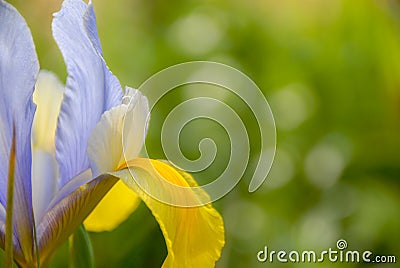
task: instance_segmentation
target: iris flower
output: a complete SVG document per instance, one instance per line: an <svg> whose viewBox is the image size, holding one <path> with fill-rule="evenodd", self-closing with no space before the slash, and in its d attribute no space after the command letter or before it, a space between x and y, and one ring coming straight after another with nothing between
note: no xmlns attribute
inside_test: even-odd
<svg viewBox="0 0 400 268"><path fill-rule="evenodd" d="M221 216L210 204L188 207L168 205L150 196L146 190L158 192L172 203L184 200L193 203L208 196L201 190L186 191L184 195L174 192L169 185L177 185L191 189L198 185L190 175L162 161L137 158L144 143L149 119L149 109L147 99L139 91L127 87L123 90L118 80L109 70L104 60L97 31L95 14L91 3L87 4L80 0L66 0L54 18L52 26L54 37L63 55L68 73L65 88L60 84L55 76L47 72L41 72L38 79L39 65L33 41L27 24L14 7L4 1L0 0L0 244L8 255L11 251L14 261L21 267L48 266L56 250L87 217L85 224L88 229L99 231L112 229L125 219L135 208L138 198L145 202L158 222L165 239L168 254L163 264L164 267L212 267L218 259L224 243L224 230ZM139 180L146 189L139 187Z"/></svg>

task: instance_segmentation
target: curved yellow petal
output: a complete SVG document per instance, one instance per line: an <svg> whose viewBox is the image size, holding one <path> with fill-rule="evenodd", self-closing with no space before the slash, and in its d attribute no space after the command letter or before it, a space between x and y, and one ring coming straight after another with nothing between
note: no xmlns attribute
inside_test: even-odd
<svg viewBox="0 0 400 268"><path fill-rule="evenodd" d="M89 231L98 232L107 231L111 231L128 218L131 213L136 209L140 202L140 198L121 181L118 181L113 187L100 202L87 218L84 222L85 228Z"/></svg>
<svg viewBox="0 0 400 268"><path fill-rule="evenodd" d="M164 162L147 159L136 158L143 143L146 132L149 115L147 100L139 91L128 90L121 105L106 112L93 130L88 142L88 155L92 170L95 176L99 174L108 173L119 178L144 201L158 222L165 238L168 251L168 255L162 267L214 267L215 262L219 259L224 242L224 228L222 218L218 212L211 206L209 197L202 188L198 187L193 178L188 174L177 170ZM129 201L124 202L116 201L111 197L104 203L106 207L104 215L92 221L92 226L87 227L99 228L114 220L111 211L119 211L121 205L126 205ZM170 204L179 204L180 206L168 205ZM130 173L135 174L135 180ZM139 185L136 180L140 181ZM148 193L152 193L151 197Z"/></svg>
<svg viewBox="0 0 400 268"><path fill-rule="evenodd" d="M155 199L147 194L136 182L133 178L129 170L135 175L135 179L145 183L147 187L156 187L155 191L164 191L164 196L169 196L171 201L175 198L184 198L189 200L189 203L194 203L188 199L204 199L198 195L208 195L203 191L194 191L190 194L178 195L171 191L171 188L164 187L160 180L166 180L172 184L186 187L197 186L194 180L189 174L180 172L169 165L160 161L139 158L127 162L129 169L125 168L112 174L120 178L131 189L136 192L148 207L158 222L163 233L166 243L168 251L168 255L162 267L214 267L216 261L219 259L224 242L224 228L222 218L218 212L209 204L196 207L179 207L166 204ZM158 177L153 174L154 168L158 172Z"/></svg>

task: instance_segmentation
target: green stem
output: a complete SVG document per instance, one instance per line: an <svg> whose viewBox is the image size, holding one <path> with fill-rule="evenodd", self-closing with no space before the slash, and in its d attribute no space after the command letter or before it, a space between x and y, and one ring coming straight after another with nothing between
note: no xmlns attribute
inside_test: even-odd
<svg viewBox="0 0 400 268"><path fill-rule="evenodd" d="M36 225L34 223L34 234L35 250L36 254L37 268L41 268L40 257L38 244L37 239Z"/></svg>
<svg viewBox="0 0 400 268"><path fill-rule="evenodd" d="M12 145L11 146L9 164L8 178L7 195L6 217L5 246L5 260L6 268L13 268L13 208L14 188L15 172L16 152L15 127L13 127Z"/></svg>

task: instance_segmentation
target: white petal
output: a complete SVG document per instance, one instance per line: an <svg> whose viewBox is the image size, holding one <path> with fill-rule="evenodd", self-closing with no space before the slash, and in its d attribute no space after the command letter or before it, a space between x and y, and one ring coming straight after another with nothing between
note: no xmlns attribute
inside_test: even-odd
<svg viewBox="0 0 400 268"><path fill-rule="evenodd" d="M149 111L147 99L138 91L133 89L127 88L122 104L104 113L99 123L94 128L88 142L88 154L90 163L94 177L106 172L114 171L119 166L125 162L124 152L127 159L133 159L137 157L143 145L147 130L147 123L149 119Z"/></svg>
<svg viewBox="0 0 400 268"><path fill-rule="evenodd" d="M150 118L150 114L149 110L148 101L146 97L141 94L141 92L131 88L126 87L126 93L123 99L123 103L128 103L129 107L129 111L126 115L124 121L122 142L123 140L123 156L121 160L120 165L124 163L129 160L136 158L139 154L142 147L144 143L147 132L148 126L148 122Z"/></svg>
<svg viewBox="0 0 400 268"><path fill-rule="evenodd" d="M33 141L33 146L49 152L55 152L55 135L57 124L57 119L59 114L64 92L64 87L59 80L56 75L51 72L42 70L40 71L33 96L33 100L36 104L37 108L33 123L32 131Z"/></svg>
<svg viewBox="0 0 400 268"><path fill-rule="evenodd" d="M52 73L47 71L40 71L36 84L33 99L37 106L35 117L33 123L32 132L33 148L32 152L33 156L32 171L32 190L33 208L35 215L35 222L38 223L43 216L47 207L54 195L57 189L58 168L55 156L55 135L57 122L57 118L59 113L63 96L63 86L56 76Z"/></svg>
<svg viewBox="0 0 400 268"><path fill-rule="evenodd" d="M43 150L37 149L39 148L34 148L32 152L33 153L32 180L32 195L33 209L35 217L35 223L37 224L41 219L45 213L48 205L55 193L57 189L57 163L55 157L55 155Z"/></svg>

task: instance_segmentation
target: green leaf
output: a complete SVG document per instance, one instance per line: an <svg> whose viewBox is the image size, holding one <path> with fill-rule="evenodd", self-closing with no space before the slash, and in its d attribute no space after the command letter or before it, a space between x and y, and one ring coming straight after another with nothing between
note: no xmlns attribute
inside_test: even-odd
<svg viewBox="0 0 400 268"><path fill-rule="evenodd" d="M94 260L93 249L88 234L83 225L81 225L69 239L69 268L94 268Z"/></svg>

